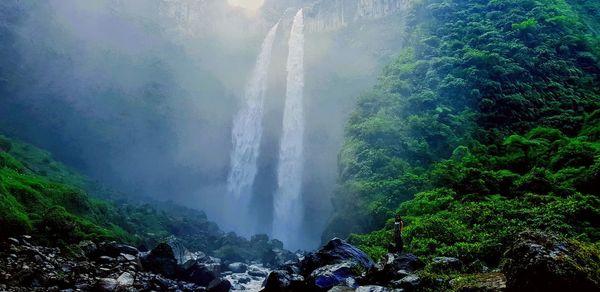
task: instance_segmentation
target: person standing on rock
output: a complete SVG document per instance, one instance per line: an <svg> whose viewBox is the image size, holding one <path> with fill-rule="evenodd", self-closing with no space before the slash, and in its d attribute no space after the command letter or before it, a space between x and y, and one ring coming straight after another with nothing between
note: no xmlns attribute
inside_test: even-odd
<svg viewBox="0 0 600 292"><path fill-rule="evenodd" d="M395 217L394 227L393 234L393 238L394 242L393 247L393 251L396 253L402 253L403 249L403 244L402 233L404 225L404 224L401 217L398 213Z"/></svg>

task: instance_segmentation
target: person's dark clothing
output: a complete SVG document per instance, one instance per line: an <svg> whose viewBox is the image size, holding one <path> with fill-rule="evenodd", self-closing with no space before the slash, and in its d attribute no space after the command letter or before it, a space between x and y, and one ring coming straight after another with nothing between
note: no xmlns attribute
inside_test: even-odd
<svg viewBox="0 0 600 292"><path fill-rule="evenodd" d="M403 250L403 241L401 231L401 223L399 222L395 222L394 229L394 239L393 237L394 243L394 252L397 253L401 253Z"/></svg>

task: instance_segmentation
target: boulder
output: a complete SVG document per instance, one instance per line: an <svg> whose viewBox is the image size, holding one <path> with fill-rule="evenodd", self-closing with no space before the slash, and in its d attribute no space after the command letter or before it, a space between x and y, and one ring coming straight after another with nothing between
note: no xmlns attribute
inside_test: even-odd
<svg viewBox="0 0 600 292"><path fill-rule="evenodd" d="M103 278L99 279L96 285L97 290L100 291L113 291L117 288L118 284L117 280L110 278Z"/></svg>
<svg viewBox="0 0 600 292"><path fill-rule="evenodd" d="M98 244L95 254L96 257L103 256L109 256L114 258L118 257L121 253L126 254L137 256L139 252L137 248L125 244L121 244L114 242L102 242Z"/></svg>
<svg viewBox="0 0 600 292"><path fill-rule="evenodd" d="M317 251L307 254L300 263L300 269L303 276L307 277L315 270L320 267L342 263L350 261L357 263L362 268L365 270L369 270L374 266L374 262L362 251L356 247L338 238L334 238L327 243L327 244Z"/></svg>
<svg viewBox="0 0 600 292"><path fill-rule="evenodd" d="M581 243L561 241L557 236L536 232L523 232L518 237L505 253L502 268L507 280L507 291L600 291L600 272L598 272L598 262L600 262L600 253L596 248L583 247Z"/></svg>
<svg viewBox="0 0 600 292"><path fill-rule="evenodd" d="M229 292L232 286L231 283L227 280L217 279L215 279L209 283L207 287L207 291L212 292Z"/></svg>
<svg viewBox="0 0 600 292"><path fill-rule="evenodd" d="M143 267L146 270L161 274L168 277L173 277L177 274L178 270L177 260L176 259L171 246L166 243L160 243L153 249L149 253L145 253L141 255L140 260Z"/></svg>
<svg viewBox="0 0 600 292"><path fill-rule="evenodd" d="M422 281L421 280L419 276L412 274L407 276L406 276L399 280L392 281L391 283L393 287L400 288L407 291L413 291L418 290L416 289L420 287Z"/></svg>
<svg viewBox="0 0 600 292"><path fill-rule="evenodd" d="M366 275L358 280L358 282L365 285L368 284L374 284L386 286L395 280L400 280L410 275L415 271L425 267L424 263L417 257L411 254L395 254L389 253L384 258L382 262L375 268L368 271Z"/></svg>
<svg viewBox="0 0 600 292"><path fill-rule="evenodd" d="M177 278L197 284L201 286L207 286L214 280L218 278L218 274L217 274L207 266L203 264L199 263L195 263L195 264L188 268L184 270L180 270L178 273Z"/></svg>
<svg viewBox="0 0 600 292"><path fill-rule="evenodd" d="M93 242L89 240L86 240L82 241L77 245L81 250L85 256L89 258L93 256L96 252L98 248L96 244Z"/></svg>
<svg viewBox="0 0 600 292"><path fill-rule="evenodd" d="M306 291L304 283L304 277L300 275L291 273L289 271L281 270L271 271L264 283L264 289L261 291L268 292L279 292Z"/></svg>
<svg viewBox="0 0 600 292"><path fill-rule="evenodd" d="M207 257L202 253L190 253L181 243L181 242L172 237L165 242L159 244L148 253L142 253L140 257L140 261L144 269L150 271L161 274L167 277L179 279L197 284L202 286L206 286L212 281L218 277L220 273L220 263L208 263L211 259ZM207 263L203 263L198 260L197 255L202 256L201 260Z"/></svg>
<svg viewBox="0 0 600 292"><path fill-rule="evenodd" d="M178 265L185 265L192 261L196 261L197 259L196 255L192 253L185 247L181 241L172 236L168 238L166 243L169 245L172 251Z"/></svg>
<svg viewBox="0 0 600 292"><path fill-rule="evenodd" d="M131 273L127 272L124 272L116 279L118 287L128 287L133 285L134 283L134 277Z"/></svg>
<svg viewBox="0 0 600 292"><path fill-rule="evenodd" d="M243 263L237 262L227 265L227 268L228 270L233 272L234 273L245 273L247 269L247 265Z"/></svg>
<svg viewBox="0 0 600 292"><path fill-rule="evenodd" d="M310 288L319 291L326 291L335 286L342 285L354 288L356 287L354 278L359 276L360 267L358 263L351 261L346 261L348 262L321 267L313 271L307 281Z"/></svg>
<svg viewBox="0 0 600 292"><path fill-rule="evenodd" d="M248 275L258 277L265 277L268 275L268 271L259 267L255 266L249 266L247 270Z"/></svg>

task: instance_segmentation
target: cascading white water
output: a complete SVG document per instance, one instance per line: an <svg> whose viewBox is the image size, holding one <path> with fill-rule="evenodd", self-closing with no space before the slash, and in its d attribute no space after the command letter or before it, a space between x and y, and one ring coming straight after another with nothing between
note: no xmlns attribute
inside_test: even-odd
<svg viewBox="0 0 600 292"><path fill-rule="evenodd" d="M247 215L252 193L252 188L257 171L257 162L263 129L262 122L263 117L265 93L267 85L268 73L275 36L279 24L276 24L269 32L263 42L254 70L245 90L245 95L240 109L233 122L232 135L232 147L230 166L230 170L227 181L227 188L229 196L228 205L237 217L235 222L230 225L235 231L244 235L249 235L248 222L243 215Z"/></svg>
<svg viewBox="0 0 600 292"><path fill-rule="evenodd" d="M302 210L301 189L303 173L303 146L304 124L303 102L304 80L304 19L302 9L295 15L289 40L289 49L287 65L287 82L286 97L283 118L283 126L280 144L279 161L277 173L278 183L278 188L274 198L273 237L280 239L290 248L299 247L294 245L299 237L302 218Z"/></svg>

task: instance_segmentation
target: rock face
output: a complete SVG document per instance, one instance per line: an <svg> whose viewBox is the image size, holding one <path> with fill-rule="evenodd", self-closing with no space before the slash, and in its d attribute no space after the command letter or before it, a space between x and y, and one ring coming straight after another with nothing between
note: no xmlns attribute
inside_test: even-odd
<svg viewBox="0 0 600 292"><path fill-rule="evenodd" d="M507 291L600 291L600 273L597 269L599 259L597 254L583 255L579 247L559 240L557 237L548 234L526 232L521 234L504 255L503 273L507 276Z"/></svg>
<svg viewBox="0 0 600 292"><path fill-rule="evenodd" d="M397 13L407 8L409 1L405 0L320 0L312 3L305 8L306 21L305 24L307 31L312 32L332 31L342 28L355 21L376 19Z"/></svg>

